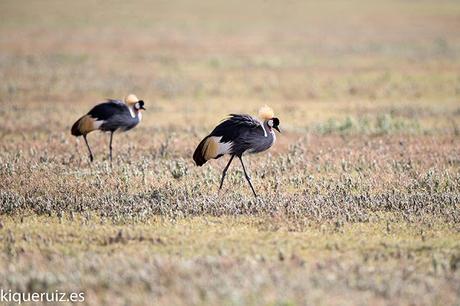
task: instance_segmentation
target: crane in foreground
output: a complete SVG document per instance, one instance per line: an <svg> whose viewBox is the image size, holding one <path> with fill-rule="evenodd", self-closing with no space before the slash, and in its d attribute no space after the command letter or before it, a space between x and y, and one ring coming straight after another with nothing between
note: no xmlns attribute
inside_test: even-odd
<svg viewBox="0 0 460 306"><path fill-rule="evenodd" d="M87 140L87 134L93 131L98 130L106 132L110 132L109 151L109 155L110 163L112 160L112 145L113 135L115 131L127 131L138 125L142 118L141 110L145 110L143 100L139 100L134 94L130 94L122 101L114 99L110 99L93 107L88 113L77 120L73 125L71 129L71 134L77 137L82 136L84 139L89 152L90 161L92 162L94 158L90 147Z"/></svg>
<svg viewBox="0 0 460 306"><path fill-rule="evenodd" d="M249 115L241 114L231 114L224 120L220 124L215 127L213 131L200 142L192 156L197 166L201 166L211 159L217 159L227 154L231 156L223 171L219 189L221 190L228 169L235 156L239 157L244 173L245 177L255 197L258 197L245 168L242 158L244 154L251 153L257 153L265 151L271 147L277 139L274 130L280 132L279 127L280 120L274 116L274 112L270 107L264 106L259 111L260 120Z"/></svg>

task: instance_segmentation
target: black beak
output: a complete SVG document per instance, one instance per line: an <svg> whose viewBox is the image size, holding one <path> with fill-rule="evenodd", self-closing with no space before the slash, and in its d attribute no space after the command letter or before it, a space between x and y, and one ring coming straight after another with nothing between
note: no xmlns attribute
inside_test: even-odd
<svg viewBox="0 0 460 306"><path fill-rule="evenodd" d="M280 134L281 132L278 126L272 128L276 129Z"/></svg>
<svg viewBox="0 0 460 306"><path fill-rule="evenodd" d="M145 106L140 106L140 109L145 110L147 110L143 107Z"/></svg>

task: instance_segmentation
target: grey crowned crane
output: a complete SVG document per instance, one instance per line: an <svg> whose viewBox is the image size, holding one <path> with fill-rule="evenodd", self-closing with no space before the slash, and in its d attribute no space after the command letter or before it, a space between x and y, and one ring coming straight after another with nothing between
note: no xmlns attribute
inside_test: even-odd
<svg viewBox="0 0 460 306"><path fill-rule="evenodd" d="M144 105L144 101L138 99L134 94L129 94L122 103L120 100L110 99L93 107L87 114L83 116L74 123L71 129L71 134L77 137L83 136L89 152L89 156L91 163L93 160L93 155L87 140L87 134L95 130L100 130L106 132L110 132L109 153L110 162L112 159L112 142L114 131L127 131L133 128L141 121L142 117L141 110L145 110Z"/></svg>
<svg viewBox="0 0 460 306"><path fill-rule="evenodd" d="M268 149L274 144L276 137L274 130L280 132L279 127L280 120L274 117L274 111L266 105L259 110L260 120L249 115L239 114L230 114L228 118L223 121L207 136L200 142L193 155L193 158L197 166L201 166L211 159L217 159L226 154L230 154L230 159L223 171L219 189L221 189L228 169L235 156L239 158L247 181L255 197L257 196L250 179L246 171L242 158L243 154L250 153L257 153L262 152Z"/></svg>

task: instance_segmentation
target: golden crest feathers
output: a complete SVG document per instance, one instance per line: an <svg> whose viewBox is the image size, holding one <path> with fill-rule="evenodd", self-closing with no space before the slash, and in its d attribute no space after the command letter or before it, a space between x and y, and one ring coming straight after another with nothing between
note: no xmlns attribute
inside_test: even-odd
<svg viewBox="0 0 460 306"><path fill-rule="evenodd" d="M266 120L268 120L274 118L274 111L269 106L265 105L259 109L259 117L265 121Z"/></svg>
<svg viewBox="0 0 460 306"><path fill-rule="evenodd" d="M125 103L128 104L134 104L138 102L139 102L139 100L136 95L132 94L129 94L129 95L125 97Z"/></svg>

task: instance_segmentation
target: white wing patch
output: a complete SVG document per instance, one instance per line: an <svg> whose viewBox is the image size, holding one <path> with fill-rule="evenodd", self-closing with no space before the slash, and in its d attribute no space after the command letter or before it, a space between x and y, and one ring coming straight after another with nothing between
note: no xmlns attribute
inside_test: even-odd
<svg viewBox="0 0 460 306"><path fill-rule="evenodd" d="M233 142L220 142L222 138L222 136L220 137L216 136L212 136L213 140L217 143L218 143L217 155L219 155L230 154L233 144Z"/></svg>
<svg viewBox="0 0 460 306"><path fill-rule="evenodd" d="M106 121L102 120L97 120L93 122L93 128L95 129L99 129L99 127Z"/></svg>

